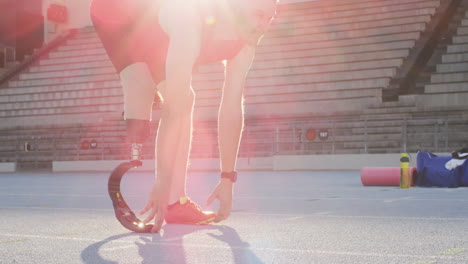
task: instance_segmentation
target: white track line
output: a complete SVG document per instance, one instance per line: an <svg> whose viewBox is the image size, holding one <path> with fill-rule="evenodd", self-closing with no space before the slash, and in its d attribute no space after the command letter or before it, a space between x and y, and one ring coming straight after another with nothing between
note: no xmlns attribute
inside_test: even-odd
<svg viewBox="0 0 468 264"><path fill-rule="evenodd" d="M331 213L332 212L326 212L328 211L324 212L320 212L315 214L316 215L327 215Z"/></svg>
<svg viewBox="0 0 468 264"><path fill-rule="evenodd" d="M78 194L56 194L52 193L48 194L29 194L31 193L25 194L6 193L4 194L0 193L0 196L12 196L31 197L76 197L83 198L87 197L90 198L94 198L98 197L107 198L108 196L109 195L98 194L92 195L94 194L88 194L84 195ZM124 197L144 197L142 196L137 196L127 195Z"/></svg>
<svg viewBox="0 0 468 264"><path fill-rule="evenodd" d="M329 212L324 212L305 214L295 214L287 213L283 214L279 213L265 213L237 212L233 212L232 215L241 215L262 216L266 216L270 217L274 216L283 217L316 217L327 218L360 219L377 219L388 220L392 219L397 220L407 220L430 221L468 221L468 218L456 217L451 218L447 217L416 217L394 216L374 216L370 215L366 216L338 215L330 215ZM115 211L111 208L71 208L49 207L0 207L0 210L8 210L16 213L20 210L41 210L45 211L47 210L54 211L58 210L69 211L100 211L104 212Z"/></svg>
<svg viewBox="0 0 468 264"><path fill-rule="evenodd" d="M458 198L452 199L419 198L410 197L398 198L367 198L345 197L332 198L322 197L297 197L285 196L281 197L275 196L235 196L233 200L299 200L306 201L312 199L316 200L318 202L322 200L327 201L339 200L342 201L382 201L387 203L396 201L407 200L409 199L413 201L426 201L449 202L468 202L468 199L462 199ZM61 194L56 193L46 194L29 194L7 193L0 193L0 196L10 196L33 197L63 197L94 198L98 197L103 198L108 198L107 194ZM138 198L147 198L147 195L125 195L125 197Z"/></svg>
<svg viewBox="0 0 468 264"><path fill-rule="evenodd" d="M289 217L282 220L292 221L302 219L305 217L303 216L299 216L295 217Z"/></svg>
<svg viewBox="0 0 468 264"><path fill-rule="evenodd" d="M401 201L411 199L414 197L403 197L401 198L394 199L384 200L384 203L391 203L397 201Z"/></svg>
<svg viewBox="0 0 468 264"><path fill-rule="evenodd" d="M20 206L12 207L1 207L0 205L0 210L15 210L13 211L22 210L54 210L73 211L114 211L114 209L110 208L75 208L55 207L24 207Z"/></svg>

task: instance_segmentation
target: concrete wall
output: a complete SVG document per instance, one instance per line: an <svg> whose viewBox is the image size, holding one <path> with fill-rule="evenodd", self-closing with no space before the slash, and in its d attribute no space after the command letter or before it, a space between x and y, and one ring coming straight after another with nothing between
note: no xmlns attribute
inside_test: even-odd
<svg viewBox="0 0 468 264"><path fill-rule="evenodd" d="M0 173L8 173L15 172L16 170L16 163L0 163Z"/></svg>
<svg viewBox="0 0 468 264"><path fill-rule="evenodd" d="M91 0L43 0L43 4L42 9L45 21L44 20L45 34L44 39L47 43L49 41L59 34L69 29L77 28L81 28L91 26L91 22L89 8ZM62 5L67 7L68 13L68 20L66 23L62 23L58 24L47 20L47 8L52 4L57 4Z"/></svg>
<svg viewBox="0 0 468 264"><path fill-rule="evenodd" d="M278 156L263 158L239 158L237 166L238 171L250 171L254 170L265 171L291 171L300 170L304 171L323 170L359 170L364 167L399 167L399 162L400 154L353 154L348 155L318 155L296 156ZM92 171L111 172L121 161L61 161L53 163L53 170L57 172L71 171ZM197 171L219 171L219 159L191 159L190 170ZM154 171L154 161L143 161L144 166L134 171ZM416 167L416 153L410 153L410 163L412 167ZM444 155L449 156L449 153L437 153L437 155Z"/></svg>
<svg viewBox="0 0 468 264"><path fill-rule="evenodd" d="M395 154L353 154L331 155L318 155L296 156L275 156L273 163L274 165L273 170L277 171L298 170L359 170L364 167L398 167L401 154L397 153ZM411 153L411 166L416 167L416 153Z"/></svg>
<svg viewBox="0 0 468 264"><path fill-rule="evenodd" d="M69 172L82 171L105 172L110 172L119 164L125 161L53 161L53 172ZM237 165L238 170L255 170L268 171L273 169L273 158L239 158ZM219 159L192 159L190 165L190 170L195 171L220 171ZM154 160L145 160L142 167L136 169L133 171L154 171L155 167L155 163Z"/></svg>

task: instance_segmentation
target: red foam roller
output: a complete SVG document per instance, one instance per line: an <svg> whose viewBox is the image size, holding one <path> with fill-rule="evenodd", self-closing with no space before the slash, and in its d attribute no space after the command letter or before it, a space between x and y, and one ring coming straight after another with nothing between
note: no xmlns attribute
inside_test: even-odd
<svg viewBox="0 0 468 264"><path fill-rule="evenodd" d="M365 167L361 169L361 181L364 186L400 186L400 167ZM410 170L410 174L412 175L411 180L411 184L414 185L414 177L418 171L413 166Z"/></svg>

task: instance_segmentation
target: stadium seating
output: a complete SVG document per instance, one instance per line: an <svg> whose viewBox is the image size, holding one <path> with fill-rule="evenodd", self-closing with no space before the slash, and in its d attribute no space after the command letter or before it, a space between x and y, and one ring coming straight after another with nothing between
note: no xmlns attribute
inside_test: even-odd
<svg viewBox="0 0 468 264"><path fill-rule="evenodd" d="M337 113L358 112L381 101L381 92L402 63L439 4L439 1L392 0L388 1L331 1L329 5L322 2L286 5L280 8L277 20L265 37L258 50L255 62L247 80L246 93L246 112L249 117L307 115L311 113ZM20 74L17 79L9 82L7 89L2 89L2 95L9 95L1 101L0 117L25 117L39 115L79 115L85 112L121 112L122 98L117 75L109 62L93 28L83 30L73 39L48 54L48 58L42 59L26 72ZM193 84L198 93L197 105L200 119L213 120L219 100L223 77L221 67L210 65L201 67L193 79Z"/></svg>
<svg viewBox="0 0 468 264"><path fill-rule="evenodd" d="M458 28L455 36L453 36L452 45L447 46L447 52L442 57L442 61L437 65L436 70L431 76L430 81L424 88L424 94L418 98L417 104L422 107L427 108L448 109L456 107L466 107L468 99L468 12L465 12L465 15Z"/></svg>
<svg viewBox="0 0 468 264"><path fill-rule="evenodd" d="M446 95L465 103L466 74L460 73L467 58L465 46L468 24L465 20L447 54L428 85L424 96L401 96L398 102L382 102L382 93L408 57L441 4L441 0L324 0L312 2L281 5L272 27L260 44L245 86L246 126L239 156L269 156L277 154L337 154L397 152L419 148L452 148L461 141L452 143L443 137L450 134L460 139L456 117L463 121L464 116L440 115L439 119L431 120L434 115L430 110L441 100ZM0 129L9 135L23 129L26 137L16 136L17 144L5 144L0 150L0 157L8 157L7 153L19 148L22 142L33 135L44 150L55 153L54 160L97 159L126 159L128 147L122 142L125 135L122 114L122 93L119 80L93 28L80 29L77 34L36 62L0 89ZM223 86L223 65L217 64L198 66L194 71L193 86L197 94L195 115L196 119L192 157L217 157L216 118ZM153 123L151 139L144 151L146 157L153 158L154 136L158 125ZM330 132L327 139L307 139L306 134L308 130ZM98 142L98 149L80 149L81 141L92 139ZM440 138L423 142L418 135L434 135L435 127ZM55 145L51 144L44 135L54 135ZM0 137L0 142L12 141L7 137ZM58 130L67 132L55 134ZM157 110L154 115L157 121Z"/></svg>

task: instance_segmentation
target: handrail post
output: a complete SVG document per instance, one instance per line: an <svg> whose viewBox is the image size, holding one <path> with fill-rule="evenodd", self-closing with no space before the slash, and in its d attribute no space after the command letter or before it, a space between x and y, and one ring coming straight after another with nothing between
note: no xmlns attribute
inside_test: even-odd
<svg viewBox="0 0 468 264"><path fill-rule="evenodd" d="M402 153L407 153L407 128L408 124L407 119L405 116L402 130Z"/></svg>
<svg viewBox="0 0 468 264"><path fill-rule="evenodd" d="M368 130L367 132L368 123L367 125L368 120L368 116L366 114L365 118L364 135L364 153L368 153Z"/></svg>

